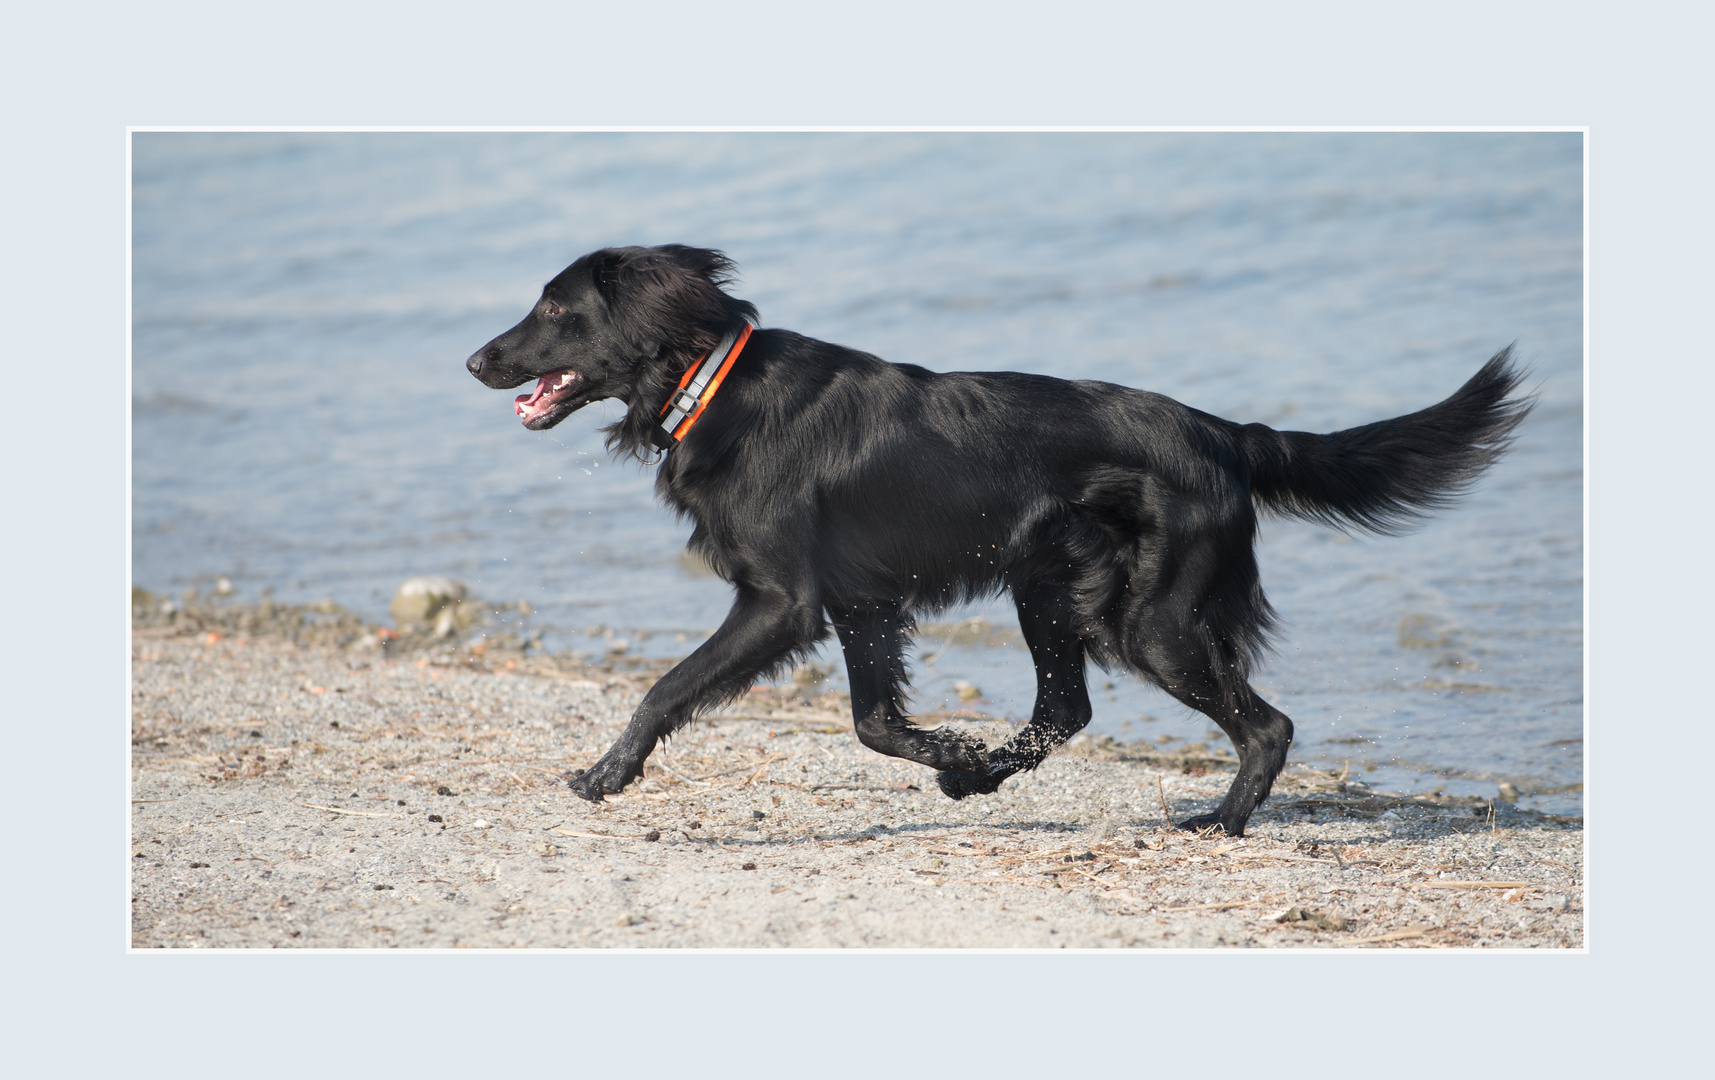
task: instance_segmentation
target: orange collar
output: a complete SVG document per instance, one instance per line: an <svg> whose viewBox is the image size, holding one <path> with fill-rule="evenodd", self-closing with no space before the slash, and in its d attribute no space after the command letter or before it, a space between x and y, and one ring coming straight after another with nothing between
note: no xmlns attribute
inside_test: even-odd
<svg viewBox="0 0 1715 1080"><path fill-rule="evenodd" d="M703 413L756 328L756 324L747 317L741 330L729 334L703 359L689 368L660 412L661 419L652 433L652 442L664 452L678 445Z"/></svg>

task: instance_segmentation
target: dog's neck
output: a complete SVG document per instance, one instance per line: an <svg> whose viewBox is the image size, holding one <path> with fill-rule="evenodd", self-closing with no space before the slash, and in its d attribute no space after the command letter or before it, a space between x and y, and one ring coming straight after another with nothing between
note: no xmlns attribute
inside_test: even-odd
<svg viewBox="0 0 1715 1080"><path fill-rule="evenodd" d="M758 325L754 317L746 312L739 327L700 355L693 354L681 364L660 358L638 362L636 376L624 390L612 395L627 404L626 416L605 428L607 449L617 457L631 456L647 464L658 464L664 451L678 444L705 409ZM675 398L695 407L688 411L674 408ZM674 370L683 370L676 386L670 381Z"/></svg>
<svg viewBox="0 0 1715 1080"><path fill-rule="evenodd" d="M651 431L651 438L655 447L664 452L676 448L706 410L732 366L743 351L757 325L748 315L739 329L726 335L716 347L687 369L678 386L661 407L658 421Z"/></svg>

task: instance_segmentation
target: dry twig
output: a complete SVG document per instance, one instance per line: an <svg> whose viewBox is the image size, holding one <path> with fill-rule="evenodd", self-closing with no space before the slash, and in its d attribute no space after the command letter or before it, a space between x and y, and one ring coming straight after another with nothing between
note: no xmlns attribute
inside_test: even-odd
<svg viewBox="0 0 1715 1080"><path fill-rule="evenodd" d="M1363 944L1380 943L1411 939L1426 936L1429 932L1428 928L1414 927L1369 937L1353 939L1346 944Z"/></svg>
<svg viewBox="0 0 1715 1080"><path fill-rule="evenodd" d="M606 834L593 834L569 830L562 828L555 827L546 831L558 833L565 835L582 838L605 839L619 840L628 838Z"/></svg>
<svg viewBox="0 0 1715 1080"><path fill-rule="evenodd" d="M335 807L290 800L294 805L326 811L344 815L380 818L398 818L402 815L388 813L347 810Z"/></svg>
<svg viewBox="0 0 1715 1080"><path fill-rule="evenodd" d="M1490 889L1541 888L1537 884L1529 882L1513 881L1490 882L1486 881L1437 881L1433 882L1406 882L1396 883L1404 887L1426 889Z"/></svg>
<svg viewBox="0 0 1715 1080"><path fill-rule="evenodd" d="M1163 912L1179 912L1204 910L1221 911L1246 907L1256 906L1256 902L1222 902L1222 903L1176 906L1157 909Z"/></svg>

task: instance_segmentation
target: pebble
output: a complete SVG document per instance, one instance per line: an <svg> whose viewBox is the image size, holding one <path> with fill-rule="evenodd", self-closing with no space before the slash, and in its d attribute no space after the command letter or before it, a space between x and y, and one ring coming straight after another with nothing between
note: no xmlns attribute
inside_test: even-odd
<svg viewBox="0 0 1715 1080"><path fill-rule="evenodd" d="M1328 931L1346 931L1349 925L1345 918L1299 907L1291 907L1274 920L1280 923L1302 923L1313 928Z"/></svg>
<svg viewBox="0 0 1715 1080"><path fill-rule="evenodd" d="M444 577L415 577L402 582L390 604L389 611L399 624L427 621L448 605L464 599L466 592L463 584Z"/></svg>

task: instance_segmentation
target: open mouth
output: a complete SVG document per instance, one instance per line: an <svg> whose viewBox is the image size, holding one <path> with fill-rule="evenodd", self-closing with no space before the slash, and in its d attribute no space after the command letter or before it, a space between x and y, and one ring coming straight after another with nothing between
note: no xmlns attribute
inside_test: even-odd
<svg viewBox="0 0 1715 1080"><path fill-rule="evenodd" d="M550 426L574 410L575 406L568 407L583 382L582 376L570 369L550 373L540 378L533 393L518 396L515 400L515 410L525 427L535 430Z"/></svg>

